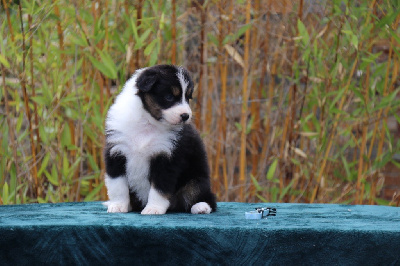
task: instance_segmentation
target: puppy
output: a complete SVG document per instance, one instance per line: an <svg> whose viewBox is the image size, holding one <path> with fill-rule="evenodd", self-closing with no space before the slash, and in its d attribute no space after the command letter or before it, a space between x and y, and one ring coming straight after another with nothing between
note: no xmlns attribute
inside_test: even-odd
<svg viewBox="0 0 400 266"><path fill-rule="evenodd" d="M193 82L185 68L171 65L159 65L137 70L124 86L122 91L117 97L114 104L109 109L106 120L106 132L105 161L106 169L105 182L110 200L104 204L108 207L108 212L118 212L141 211L141 214L164 214L168 211L179 212L190 212L194 214L207 214L216 210L216 202L215 197L210 188L210 176L206 153L203 143L198 133L190 123L192 114L189 104L193 91Z"/></svg>

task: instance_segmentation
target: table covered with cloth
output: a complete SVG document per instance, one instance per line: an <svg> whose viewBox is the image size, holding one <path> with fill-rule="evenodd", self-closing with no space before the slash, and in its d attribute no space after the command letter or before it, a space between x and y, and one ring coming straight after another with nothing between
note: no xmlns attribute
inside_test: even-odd
<svg viewBox="0 0 400 266"><path fill-rule="evenodd" d="M384 206L341 205L331 204L245 203L219 202L217 211L208 215L196 215L185 213L168 213L164 215L143 216L138 213L107 213L106 207L99 202L79 203L35 204L0 206L0 265L177 265L400 265L400 208ZM255 207L271 207L277 209L277 215L255 220L245 220L245 211L253 211Z"/></svg>

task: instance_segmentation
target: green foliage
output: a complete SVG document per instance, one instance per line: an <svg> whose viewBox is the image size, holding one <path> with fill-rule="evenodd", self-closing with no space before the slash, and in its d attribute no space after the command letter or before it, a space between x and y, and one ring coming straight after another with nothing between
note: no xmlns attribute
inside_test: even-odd
<svg viewBox="0 0 400 266"><path fill-rule="evenodd" d="M243 128L239 122L243 72L248 71L251 80L250 99L246 129L248 155L255 155L256 161L248 156L248 179L244 185L253 189L246 200L308 202L327 202L393 204L379 197L382 172L387 164L399 165L394 156L400 152L399 138L389 128L388 119L400 120L398 112L400 104L397 80L400 59L398 17L398 0L377 3L372 11L370 1L329 1L324 14L307 14L299 18L296 9L287 14L270 12L267 5L256 11L253 5L251 23L245 23L245 1L232 1L232 13L218 1L206 1L202 7L192 8L186 3L176 6L177 24L172 25L172 1L143 1L141 19L136 6L127 1L23 1L22 6L22 26L17 4L13 3L1 11L0 44L1 89L0 96L0 204L103 200L107 198L103 180L104 172L102 153L104 141L104 122L107 110L127 78L139 67L172 62L172 47L175 40L177 64L189 64L198 84L201 68L208 68L201 88L203 99L198 99L192 107L201 122L199 128L205 139L215 181L214 188L221 200L238 200L236 189L240 132ZM222 72L219 65L227 64L227 95L224 112L228 115L221 118ZM250 70L244 70L242 65L245 45L250 47ZM380 41L393 50L390 59L387 50L378 50ZM200 65L200 47L207 49L204 53L206 64ZM216 159L215 148L221 142L222 157ZM246 31L251 32L251 43L245 43L243 36ZM201 26L201 10L205 10L206 24ZM269 86L273 80L274 85L270 99ZM218 131L214 129L223 122L227 124ZM205 32L204 40L200 40L202 26ZM173 41L173 27L177 37Z"/></svg>

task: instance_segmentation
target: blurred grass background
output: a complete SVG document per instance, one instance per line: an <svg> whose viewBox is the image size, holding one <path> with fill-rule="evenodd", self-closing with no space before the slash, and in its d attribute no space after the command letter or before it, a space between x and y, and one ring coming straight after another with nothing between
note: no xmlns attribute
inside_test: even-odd
<svg viewBox="0 0 400 266"><path fill-rule="evenodd" d="M373 204L399 205L400 199L400 94L399 63L400 57L399 0L346 1L338 0L252 0L219 1L183 0L122 1L112 0L78 1L73 0L1 0L0 55L1 74L0 107L0 204L105 200L107 196L103 180L104 168L102 151L104 142L104 120L108 108L126 80L136 69L160 63L171 63L185 66L191 71L196 83L195 99L192 104L194 122L205 142L212 174L212 186L220 201L248 201Z"/></svg>

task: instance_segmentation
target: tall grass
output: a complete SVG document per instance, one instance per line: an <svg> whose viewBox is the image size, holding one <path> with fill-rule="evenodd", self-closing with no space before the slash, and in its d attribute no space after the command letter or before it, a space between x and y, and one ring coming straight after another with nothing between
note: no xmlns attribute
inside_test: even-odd
<svg viewBox="0 0 400 266"><path fill-rule="evenodd" d="M274 0L238 1L164 1L84 1L18 1L2 0L0 38L1 89L0 98L0 204L105 200L103 149L105 114L122 86L135 69L160 63L172 63L188 66L196 82L196 98L193 104L194 121L206 145L211 169L212 185L220 201L261 201L378 204L399 204L399 193L390 200L383 199L380 194L385 181L382 171L388 163L400 166L393 156L400 152L399 131L393 126L400 123L399 111L400 9L399 0L379 1L278 1Z"/></svg>

